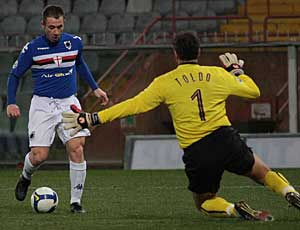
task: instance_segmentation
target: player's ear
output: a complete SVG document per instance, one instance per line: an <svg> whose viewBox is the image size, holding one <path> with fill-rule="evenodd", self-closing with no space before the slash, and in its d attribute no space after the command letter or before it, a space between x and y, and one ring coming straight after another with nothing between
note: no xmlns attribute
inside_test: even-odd
<svg viewBox="0 0 300 230"><path fill-rule="evenodd" d="M40 23L42 28L44 29L45 28L45 24L44 20L40 20L42 21Z"/></svg>

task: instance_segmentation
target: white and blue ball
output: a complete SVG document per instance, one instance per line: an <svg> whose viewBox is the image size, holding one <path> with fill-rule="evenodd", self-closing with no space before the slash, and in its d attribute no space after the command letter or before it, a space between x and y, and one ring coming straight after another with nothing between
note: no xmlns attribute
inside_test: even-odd
<svg viewBox="0 0 300 230"><path fill-rule="evenodd" d="M32 194L31 199L31 205L34 211L38 213L50 213L54 211L57 207L58 203L58 196L56 192L52 189L48 187L39 187L41 188L37 188Z"/></svg>

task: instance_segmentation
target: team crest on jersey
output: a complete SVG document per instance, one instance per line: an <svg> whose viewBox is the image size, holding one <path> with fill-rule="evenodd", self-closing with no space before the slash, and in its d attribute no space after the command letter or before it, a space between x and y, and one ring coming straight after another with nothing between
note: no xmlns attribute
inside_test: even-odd
<svg viewBox="0 0 300 230"><path fill-rule="evenodd" d="M69 51L72 47L71 42L68 40L69 41L64 41L65 48L66 47Z"/></svg>
<svg viewBox="0 0 300 230"><path fill-rule="evenodd" d="M56 56L52 58L54 59L53 60L56 65L59 66L61 65L62 61L63 60L61 56Z"/></svg>

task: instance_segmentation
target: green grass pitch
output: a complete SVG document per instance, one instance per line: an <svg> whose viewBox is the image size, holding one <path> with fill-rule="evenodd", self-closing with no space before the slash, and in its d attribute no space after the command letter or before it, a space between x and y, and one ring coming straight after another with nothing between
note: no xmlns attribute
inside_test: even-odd
<svg viewBox="0 0 300 230"><path fill-rule="evenodd" d="M100 170L92 169L88 171L84 194L82 203L87 212L86 214L73 214L69 212L69 170L40 170L35 173L27 198L22 202L15 200L14 189L20 170L12 169L0 169L0 175L1 179L0 188L0 229L6 230L23 229L41 229L45 230L52 229L58 230L65 229L79 230L102 229L108 230L113 229L160 229L172 230L177 229L233 230L268 229L272 230L293 229L300 229L300 210L290 207L285 200L262 186L256 184L247 178L225 173L219 194L228 200L234 202L240 200L246 200L253 208L269 210L274 216L275 222L251 222L228 218L210 218L197 212L193 203L191 193L186 189L187 181L183 170L169 170L153 171L143 170L139 171L111 170ZM33 190L42 186L49 186L58 192L59 200L58 208L53 214L37 214L32 211L30 204L30 197ZM300 169L281 170L295 187L299 190Z"/></svg>

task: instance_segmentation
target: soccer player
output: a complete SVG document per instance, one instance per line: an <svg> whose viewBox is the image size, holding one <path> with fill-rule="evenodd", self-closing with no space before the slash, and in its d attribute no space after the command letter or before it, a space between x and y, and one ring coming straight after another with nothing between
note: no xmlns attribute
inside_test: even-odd
<svg viewBox="0 0 300 230"><path fill-rule="evenodd" d="M25 45L13 66L8 79L8 97L7 115L15 119L21 115L20 110L16 103L16 93L20 79L29 68L31 68L34 84L33 95L30 106L28 130L31 151L25 156L24 167L15 189L15 195L17 200L22 201L25 199L29 185L31 184L32 175L47 158L49 153L49 148L53 142L56 131L61 141L65 144L69 158L71 193L70 207L72 212L77 213L83 213L86 211L82 208L81 201L86 175L86 162L84 156L84 151L85 137L91 135L88 129L81 130L75 136L71 136L69 131L63 129L61 122L61 112L70 110L69 105L71 103L75 104L80 108L80 104L75 95L77 90L76 75L78 71L80 76L92 89L96 97L100 99L102 104L107 104L109 100L105 92L99 88L84 60L82 52L83 50L83 45L80 37L71 34L63 33L64 25L64 14L63 10L60 6L48 5L43 11L41 25L44 31L44 35L39 36Z"/></svg>
<svg viewBox="0 0 300 230"><path fill-rule="evenodd" d="M201 212L214 217L240 217L247 220L257 220L268 221L274 219L268 212L253 209L244 201L232 203L217 195L224 170L240 175L246 176L280 194L291 204L300 209L300 196L284 177L280 173L272 171L246 144L241 138L237 130L233 128L226 114L225 101L229 95L233 95L248 98L257 98L260 94L259 88L249 76L245 75L242 67L244 62L238 59L235 54L227 53L219 56L225 68L210 66L202 66L198 65L199 47L199 41L192 33L183 33L176 36L174 43L174 53L178 64L177 68L154 79L152 83L136 96L102 111L94 113L77 113L67 112L63 114L63 121L66 129L75 128L74 133L79 130L127 116L142 113L153 109L162 103L166 104L171 114L176 133L180 146L184 151L183 160L185 167L185 172L189 181L188 189L192 192L196 207Z"/></svg>

